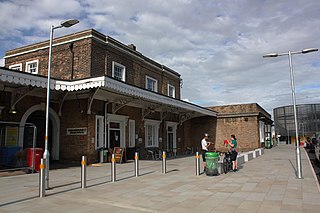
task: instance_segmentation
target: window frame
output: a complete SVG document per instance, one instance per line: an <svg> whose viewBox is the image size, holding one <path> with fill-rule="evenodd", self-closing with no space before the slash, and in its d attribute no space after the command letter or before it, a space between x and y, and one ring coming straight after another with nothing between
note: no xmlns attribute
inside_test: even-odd
<svg viewBox="0 0 320 213"><path fill-rule="evenodd" d="M38 74L39 62L39 60L32 60L34 61L30 61L26 62L26 67L25 72L33 74ZM30 64L34 64L32 63L36 63L37 67L36 65L35 72L32 72L28 69Z"/></svg>
<svg viewBox="0 0 320 213"><path fill-rule="evenodd" d="M104 123L104 116L96 115L95 120L95 148L96 150L100 148L105 147L104 132L105 128ZM99 125L98 127L98 123L99 121Z"/></svg>
<svg viewBox="0 0 320 213"><path fill-rule="evenodd" d="M116 78L115 77L115 68L116 66L121 68L122 70L121 76L122 74L121 81L125 82L126 80L126 67L123 65L114 61L112 61L112 78L115 78L116 80L120 80L121 79Z"/></svg>
<svg viewBox="0 0 320 213"><path fill-rule="evenodd" d="M157 92L158 92L158 80L147 75L146 74L145 87L146 89L150 91ZM155 82L154 86L154 90L152 90L148 89L148 80L154 81Z"/></svg>
<svg viewBox="0 0 320 213"><path fill-rule="evenodd" d="M9 66L9 69L15 70L22 71L22 63L17 63L19 64L14 64ZM19 67L19 69L15 69L18 67Z"/></svg>
<svg viewBox="0 0 320 213"><path fill-rule="evenodd" d="M129 120L129 148L135 147L136 143L135 145L136 134L135 121L135 120Z"/></svg>
<svg viewBox="0 0 320 213"><path fill-rule="evenodd" d="M159 147L159 129L161 121L155 120L153 120L145 119L144 125L145 135L145 146L146 148L151 147ZM148 126L152 126L150 127L154 128L154 135L152 135L153 140L151 145L148 144Z"/></svg>
<svg viewBox="0 0 320 213"><path fill-rule="evenodd" d="M175 86L174 86L170 84L168 84L168 89L167 87L168 91L168 96L173 98L175 98ZM171 97L170 95L170 86L173 90L173 95Z"/></svg>

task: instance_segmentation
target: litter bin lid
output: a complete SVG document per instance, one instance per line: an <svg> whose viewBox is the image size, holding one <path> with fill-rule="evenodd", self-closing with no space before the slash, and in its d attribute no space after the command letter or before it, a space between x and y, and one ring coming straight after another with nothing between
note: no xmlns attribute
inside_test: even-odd
<svg viewBox="0 0 320 213"><path fill-rule="evenodd" d="M206 157L219 157L219 154L215 152L206 152Z"/></svg>

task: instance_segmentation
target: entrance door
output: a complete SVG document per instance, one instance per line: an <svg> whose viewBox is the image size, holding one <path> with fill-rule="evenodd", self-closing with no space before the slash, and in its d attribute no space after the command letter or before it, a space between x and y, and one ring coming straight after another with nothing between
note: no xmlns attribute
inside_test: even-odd
<svg viewBox="0 0 320 213"><path fill-rule="evenodd" d="M174 133L170 132L169 131L170 126L168 129L168 151L173 152L173 147L174 149L173 144L173 134Z"/></svg>
<svg viewBox="0 0 320 213"><path fill-rule="evenodd" d="M166 122L167 134L167 147L168 151L172 153L173 151L174 155L176 155L177 149L176 133L177 129L177 123L173 122Z"/></svg>
<svg viewBox="0 0 320 213"><path fill-rule="evenodd" d="M125 128L127 124L128 118L128 116L119 115L107 114L107 129L108 136L107 134L108 142L108 146L109 148L120 147L126 147L126 142L125 144L126 139L126 135Z"/></svg>
<svg viewBox="0 0 320 213"><path fill-rule="evenodd" d="M121 134L120 130L110 130L110 148L119 147L120 147L120 132Z"/></svg>
<svg viewBox="0 0 320 213"><path fill-rule="evenodd" d="M110 122L109 125L109 136L110 148L119 147L121 147L121 134L120 123L118 122Z"/></svg>

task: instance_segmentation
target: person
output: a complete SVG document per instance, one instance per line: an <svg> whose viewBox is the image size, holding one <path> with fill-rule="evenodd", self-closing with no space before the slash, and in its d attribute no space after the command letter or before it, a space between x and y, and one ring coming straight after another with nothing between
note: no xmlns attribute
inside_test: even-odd
<svg viewBox="0 0 320 213"><path fill-rule="evenodd" d="M231 147L231 153L232 167L234 172L237 171L238 171L237 158L237 147L238 145L237 140L235 136L235 135L232 134L231 137L231 142L229 142L229 144Z"/></svg>
<svg viewBox="0 0 320 213"><path fill-rule="evenodd" d="M202 153L202 157L203 161L204 173L206 170L206 164L205 153L208 152L208 148L211 144L211 142L208 142L209 136L209 135L210 134L206 133L205 132L204 137L201 141Z"/></svg>

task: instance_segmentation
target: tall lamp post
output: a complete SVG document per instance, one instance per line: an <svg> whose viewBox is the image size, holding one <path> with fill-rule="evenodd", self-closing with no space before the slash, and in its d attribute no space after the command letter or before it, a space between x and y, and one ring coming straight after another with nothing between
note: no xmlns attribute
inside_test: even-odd
<svg viewBox="0 0 320 213"><path fill-rule="evenodd" d="M319 50L315 48L308 48L300 51L290 51L283 53L270 53L263 56L263 58L272 57L276 57L281 56L288 55L290 72L291 84L292 98L293 102L294 114L295 132L296 142L296 156L297 172L296 174L298 179L302 179L301 157L301 156L299 144L298 125L297 120L296 99L295 96L295 91L294 78L292 62L292 55L295 54L304 54L317 51Z"/></svg>
<svg viewBox="0 0 320 213"><path fill-rule="evenodd" d="M64 27L68 28L80 22L76 19L72 19L64 21L58 26L51 26L50 35L49 54L48 72L47 75L47 89L46 108L46 118L45 137L45 150L43 156L43 157L46 161L45 188L49 190L49 160L50 156L48 148L48 142L49 122L49 114L50 94L50 80L51 72L52 56L52 52L53 34L54 30L60 28Z"/></svg>

